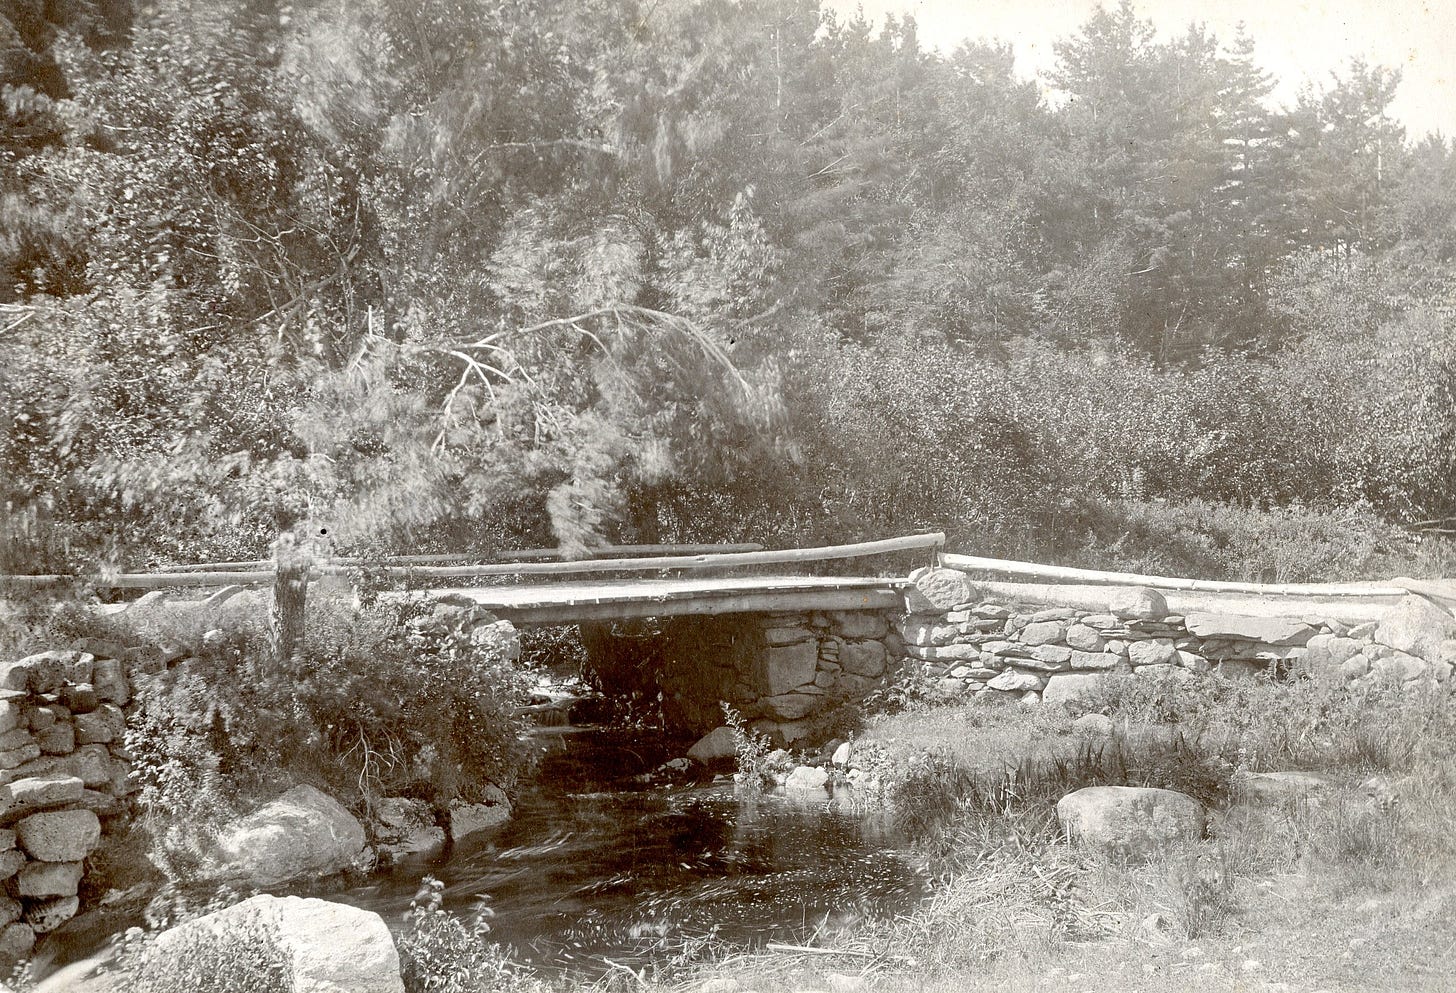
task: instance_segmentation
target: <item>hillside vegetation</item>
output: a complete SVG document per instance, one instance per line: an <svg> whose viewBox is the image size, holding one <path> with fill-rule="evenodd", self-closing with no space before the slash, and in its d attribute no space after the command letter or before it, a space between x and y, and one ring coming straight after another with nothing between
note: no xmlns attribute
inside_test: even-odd
<svg viewBox="0 0 1456 993"><path fill-rule="evenodd" d="M938 527L965 551L1227 578L1307 579L1450 569L1446 552L1400 527L1456 515L1456 352L1450 283L1456 252L1456 156L1444 138L1411 139L1389 113L1399 72L1354 62L1286 108L1273 108L1253 38L1216 38L1197 26L1159 36L1130 4L1100 11L1059 47L1055 107L1013 72L1010 49L980 42L943 55L921 45L911 19L841 21L809 0L294 2L105 0L89 5L17 5L0 25L0 419L0 496L10 513L4 569L36 571L263 556L281 533L326 522L334 549L355 553L677 540L833 541Z"/></svg>

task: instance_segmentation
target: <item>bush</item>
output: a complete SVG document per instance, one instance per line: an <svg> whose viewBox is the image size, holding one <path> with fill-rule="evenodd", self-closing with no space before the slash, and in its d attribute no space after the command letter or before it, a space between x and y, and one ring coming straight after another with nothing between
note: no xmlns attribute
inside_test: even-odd
<svg viewBox="0 0 1456 993"><path fill-rule="evenodd" d="M452 799L482 800L491 784L511 791L528 757L519 740L525 725L515 714L530 688L517 663L513 628L499 624L472 627L474 614L410 601L357 610L337 599L317 597L308 601L305 647L295 658L276 662L269 656L260 602L244 602L220 616L138 609L105 620L72 611L59 614L54 630L63 634L92 633L135 645L140 641L188 645L192 655L173 668L138 682L136 710L128 721L127 744L134 757L143 821L152 831L156 860L172 878L184 878L207 860L211 837L251 803L298 782L312 782L361 811L381 796L404 795L426 800L442 811Z"/></svg>
<svg viewBox="0 0 1456 993"><path fill-rule="evenodd" d="M513 962L502 948L489 940L488 912L478 913L470 923L442 908L442 883L426 876L419 896L412 902L408 927L396 938L401 964L401 975L406 993L546 993L548 987Z"/></svg>

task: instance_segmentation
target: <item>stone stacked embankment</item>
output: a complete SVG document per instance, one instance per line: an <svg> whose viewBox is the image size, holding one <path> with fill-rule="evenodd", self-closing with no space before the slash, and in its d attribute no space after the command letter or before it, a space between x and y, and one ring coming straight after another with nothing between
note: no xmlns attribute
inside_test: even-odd
<svg viewBox="0 0 1456 993"><path fill-rule="evenodd" d="M147 663L114 646L88 640L71 649L41 652L0 666L0 880L5 888L0 900L0 960L14 960L28 954L37 936L55 929L77 913L79 890L88 859L124 814L132 790L130 758L125 748L126 710L132 698L127 665ZM159 657L147 660L161 666Z"/></svg>
<svg viewBox="0 0 1456 993"><path fill-rule="evenodd" d="M1094 691L1109 673L1188 680L1209 672L1233 678L1282 673L1294 668L1355 684L1383 681L1406 687L1449 686L1456 657L1456 617L1426 598L1413 595L1399 602L1383 619L1354 627L1321 616L1257 617L1209 612L1173 614L1158 591L1145 588L1109 590L1108 608L1101 611L1064 607L1032 607L976 597L973 586L958 573L940 570L925 592L910 596L911 609L899 626L905 650L947 696L1007 698L1030 702L1067 703Z"/></svg>

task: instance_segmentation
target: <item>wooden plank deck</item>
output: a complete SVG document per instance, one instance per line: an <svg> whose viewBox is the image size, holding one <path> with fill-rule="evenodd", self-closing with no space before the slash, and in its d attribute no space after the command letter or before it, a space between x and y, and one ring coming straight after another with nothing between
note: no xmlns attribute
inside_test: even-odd
<svg viewBox="0 0 1456 993"><path fill-rule="evenodd" d="M538 585L432 589L424 592L431 597L463 596L520 625L562 624L662 616L714 615L728 613L831 610L903 609L902 589L909 584L905 579L868 577L740 576L724 577L556 583Z"/></svg>

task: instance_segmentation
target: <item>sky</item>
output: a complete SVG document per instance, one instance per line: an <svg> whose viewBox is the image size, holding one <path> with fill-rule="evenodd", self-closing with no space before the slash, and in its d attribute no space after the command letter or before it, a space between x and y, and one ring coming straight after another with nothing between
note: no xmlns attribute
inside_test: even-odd
<svg viewBox="0 0 1456 993"><path fill-rule="evenodd" d="M1256 44L1256 60L1279 81L1272 100L1277 104L1292 104L1302 85L1328 83L1330 73L1358 55L1373 64L1402 68L1403 78L1391 111L1414 140L1433 130L1456 137L1456 0L1135 0L1139 16L1154 22L1162 39L1182 32L1191 22L1202 21L1218 38L1232 40L1241 21ZM922 44L950 53L961 41L991 38L1012 43L1019 73L1029 78L1055 65L1054 43L1076 32L1098 5L1097 0L823 0L824 5L848 16L858 9L877 22L886 12L914 14Z"/></svg>

